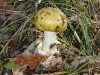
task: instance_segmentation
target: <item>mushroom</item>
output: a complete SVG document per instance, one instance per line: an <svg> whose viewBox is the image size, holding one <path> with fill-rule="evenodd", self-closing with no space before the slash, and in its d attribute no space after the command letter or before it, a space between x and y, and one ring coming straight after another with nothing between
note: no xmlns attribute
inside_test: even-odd
<svg viewBox="0 0 100 75"><path fill-rule="evenodd" d="M36 28L42 31L44 31L44 33L43 42L39 45L37 50L38 52L39 53L43 55L49 55L57 53L59 53L59 51L57 49L57 44L61 43L57 40L57 32L60 32L66 30L67 26L67 21L66 17L62 11L57 8L50 7L46 7L44 8L43 8L38 11L37 12L34 17L34 21Z"/></svg>

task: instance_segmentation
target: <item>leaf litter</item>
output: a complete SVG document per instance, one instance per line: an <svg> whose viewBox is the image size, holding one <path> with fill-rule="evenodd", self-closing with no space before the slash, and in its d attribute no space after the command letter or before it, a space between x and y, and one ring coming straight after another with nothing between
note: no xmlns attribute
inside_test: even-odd
<svg viewBox="0 0 100 75"><path fill-rule="evenodd" d="M20 47L18 46L19 48L23 47L23 50L22 51L17 49L16 48L17 45L21 43L18 43L19 39L19 37L15 37L17 36L21 36L21 34L19 35L19 33L17 34L16 35L11 42L10 41L8 48L9 46L11 47L10 50L7 51L9 51L8 54L9 57L13 57L17 56L16 57L15 59L10 61L11 62L16 63L19 67L20 65L20 71L25 71L27 68L27 66L31 68L29 69L33 69L36 68L44 57L40 55L36 54L37 55L34 55L29 52L28 53L26 48L27 48L28 47L30 48L29 45L32 42L22 42L21 46ZM86 70L84 72L83 70L83 75L87 74L87 75L91 74L89 75L100 75L97 73L100 73L100 67L99 69L100 63L100 57L98 56L88 56L88 55L86 56L78 55L78 52L73 50L68 51L70 50L67 48L65 49L64 47L60 46L61 49L65 51L60 51L62 52L62 56L64 56L65 57L68 64L69 64L70 68L77 71L78 70L80 70L79 66L80 68L80 66ZM19 11L23 11L25 10L24 6L25 8L25 1L21 2L19 1L15 1L15 5L14 7L13 1L7 4L6 5L6 0L0 0L0 25L1 25L0 27L5 28L6 26L10 26L11 23L22 18L22 15L20 15ZM0 37L0 41L1 40L8 40L14 32L11 31L11 32L6 31L5 34L1 34L0 32L0 36L3 36L2 37L2 38ZM93 27L99 27L99 21L97 21L94 19L93 21L92 19L93 25ZM4 70L3 67L2 63L0 63L0 74L2 74L1 72ZM27 55L23 54L25 55L20 55L20 53L21 53L26 49L26 54ZM99 38L99 32L97 33L98 38L95 38L95 42L97 42ZM89 73L86 71L88 71L90 70L93 72ZM37 42L35 46L34 45L34 50L36 45L37 47ZM33 49L33 47L31 48L32 49L28 49L29 51ZM2 49L4 45L1 46L2 45L0 45ZM37 60L37 59L38 56L40 59ZM0 56L0 59L3 59L4 57L1 58ZM34 62L34 60L36 60L38 61ZM77 17L76 14L74 17ZM5 42L3 41L3 45ZM99 47L98 50L99 51L100 51ZM40 42L42 41L40 40L39 40ZM88 68L86 67L87 65L88 67ZM40 31L39 33L41 34ZM73 18L71 19L73 20ZM29 43L28 45L27 43L28 43ZM14 53L15 51L15 55ZM98 19L98 16L97 17ZM77 18L74 18L75 19ZM25 48L24 47L25 45ZM33 58L35 59L32 59ZM83 66L84 65L86 66Z"/></svg>

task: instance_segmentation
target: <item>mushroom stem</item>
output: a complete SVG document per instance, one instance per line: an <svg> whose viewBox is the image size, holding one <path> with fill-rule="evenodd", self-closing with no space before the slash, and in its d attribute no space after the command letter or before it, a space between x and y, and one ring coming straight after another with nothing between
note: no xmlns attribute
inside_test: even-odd
<svg viewBox="0 0 100 75"><path fill-rule="evenodd" d="M44 36L41 50L46 52L47 55L52 54L59 53L59 51L57 51L57 46L56 46L59 42L57 39L57 37L56 32L44 31Z"/></svg>

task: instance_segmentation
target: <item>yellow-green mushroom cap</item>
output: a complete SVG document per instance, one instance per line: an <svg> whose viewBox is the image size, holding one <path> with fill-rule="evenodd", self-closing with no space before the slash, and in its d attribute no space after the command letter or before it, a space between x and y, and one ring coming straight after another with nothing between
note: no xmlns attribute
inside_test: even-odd
<svg viewBox="0 0 100 75"><path fill-rule="evenodd" d="M50 7L46 7L44 8L43 8L38 11L37 12L34 17L34 21L35 25L39 30L44 31L58 32L66 30L67 26L67 21L66 17L62 11L57 8Z"/></svg>

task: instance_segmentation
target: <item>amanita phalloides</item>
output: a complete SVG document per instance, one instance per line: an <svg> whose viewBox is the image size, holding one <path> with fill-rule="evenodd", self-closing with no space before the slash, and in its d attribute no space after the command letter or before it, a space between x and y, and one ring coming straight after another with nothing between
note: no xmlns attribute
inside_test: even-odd
<svg viewBox="0 0 100 75"><path fill-rule="evenodd" d="M44 31L44 35L42 43L40 44L39 45L37 48L36 52L42 55L49 56L48 59L42 64L46 64L44 66L50 67L51 65L51 63L56 63L51 66L53 66L57 63L56 61L60 62L61 58L54 59L56 58L52 55L57 54L59 54L59 51L57 49L57 44L58 44L60 43L57 38L57 32L60 32L66 30L67 26L67 21L66 17L62 11L60 9L51 7L46 7L44 8L43 8L38 11L37 12L34 17L34 21L36 28L42 31Z"/></svg>

